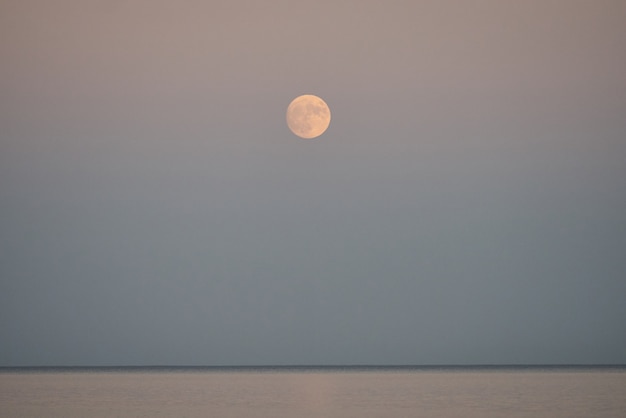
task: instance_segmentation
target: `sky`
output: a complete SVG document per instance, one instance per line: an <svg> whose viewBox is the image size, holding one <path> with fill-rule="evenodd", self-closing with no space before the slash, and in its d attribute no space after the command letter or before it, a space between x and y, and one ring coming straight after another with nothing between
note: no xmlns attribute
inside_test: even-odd
<svg viewBox="0 0 626 418"><path fill-rule="evenodd" d="M626 363L626 2L620 0L320 1L3 0L0 9L0 366L122 365L589 364ZM303 93L323 98L333 112L329 129L317 139L303 140L290 133L284 116L289 102Z"/></svg>

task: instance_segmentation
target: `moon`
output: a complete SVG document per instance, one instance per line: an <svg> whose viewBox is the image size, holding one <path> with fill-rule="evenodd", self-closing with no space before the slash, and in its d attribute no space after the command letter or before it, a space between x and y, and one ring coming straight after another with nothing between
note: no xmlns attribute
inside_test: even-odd
<svg viewBox="0 0 626 418"><path fill-rule="evenodd" d="M294 134L302 138L308 139L315 138L323 134L327 129L330 123L331 115L328 105L320 98L314 95L307 94L295 98L288 106L286 117L288 127Z"/></svg>

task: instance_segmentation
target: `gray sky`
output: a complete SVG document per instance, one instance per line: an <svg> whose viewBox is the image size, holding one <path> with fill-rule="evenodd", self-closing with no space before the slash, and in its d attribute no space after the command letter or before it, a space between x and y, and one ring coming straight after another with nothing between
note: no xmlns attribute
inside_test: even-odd
<svg viewBox="0 0 626 418"><path fill-rule="evenodd" d="M0 365L448 364L503 363L626 363L626 2L622 1L200 1L6 1L0 6ZM327 132L316 140L299 140L285 125L288 102L300 94L317 94L330 105L333 120Z"/></svg>

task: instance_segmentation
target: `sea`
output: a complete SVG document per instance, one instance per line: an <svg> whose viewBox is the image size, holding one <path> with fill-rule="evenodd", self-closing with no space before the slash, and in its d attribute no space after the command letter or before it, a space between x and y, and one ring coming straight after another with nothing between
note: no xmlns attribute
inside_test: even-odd
<svg viewBox="0 0 626 418"><path fill-rule="evenodd" d="M362 418L375 417L474 418L528 417L539 418L575 418L626 417L626 366L552 366L393 367L351 366L347 367L133 367L111 368L0 368L0 417L82 417L226 417Z"/></svg>

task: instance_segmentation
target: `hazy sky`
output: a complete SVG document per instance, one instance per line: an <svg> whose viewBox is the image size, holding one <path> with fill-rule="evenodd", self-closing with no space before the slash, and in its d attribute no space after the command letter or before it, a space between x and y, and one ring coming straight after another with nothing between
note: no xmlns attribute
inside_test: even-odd
<svg viewBox="0 0 626 418"><path fill-rule="evenodd" d="M0 365L157 365L581 363L626 363L626 1L487 1L242 1L2 0L0 8ZM315 140L300 140L286 127L285 112L290 100L301 94L317 94L331 106L332 123L324 135Z"/></svg>

